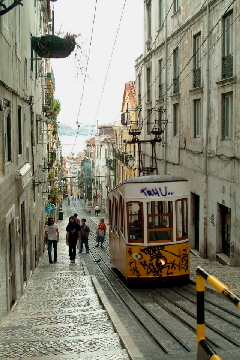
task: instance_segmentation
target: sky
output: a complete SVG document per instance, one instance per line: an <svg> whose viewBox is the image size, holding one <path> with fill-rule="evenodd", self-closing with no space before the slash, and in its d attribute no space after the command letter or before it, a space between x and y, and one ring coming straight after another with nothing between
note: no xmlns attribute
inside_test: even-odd
<svg viewBox="0 0 240 360"><path fill-rule="evenodd" d="M96 125L97 121L99 125L112 124L120 118L123 94L125 83L135 80L135 61L143 52L143 12L144 0L59 0L51 3L54 11L54 24L55 35L63 37L67 33L79 35L76 39L78 45L68 58L62 59L51 59L55 80L55 98L60 100L61 106L61 111L58 117L58 122L75 127L77 122L83 126L89 124Z"/></svg>

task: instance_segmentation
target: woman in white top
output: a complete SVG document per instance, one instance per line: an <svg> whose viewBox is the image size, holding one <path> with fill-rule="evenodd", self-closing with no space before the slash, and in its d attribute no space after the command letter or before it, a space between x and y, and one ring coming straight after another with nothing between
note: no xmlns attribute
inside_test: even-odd
<svg viewBox="0 0 240 360"><path fill-rule="evenodd" d="M58 262L57 261L57 244L59 241L59 236L58 225L55 223L53 218L48 218L48 223L45 227L45 243L47 242L48 246L48 250L49 262L51 264L53 263L52 258L52 247L53 245L54 253L54 263Z"/></svg>

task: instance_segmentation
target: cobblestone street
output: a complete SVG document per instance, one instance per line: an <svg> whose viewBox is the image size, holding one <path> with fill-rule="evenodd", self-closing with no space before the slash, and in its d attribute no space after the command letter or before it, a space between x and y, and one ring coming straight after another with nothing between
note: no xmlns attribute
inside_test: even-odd
<svg viewBox="0 0 240 360"><path fill-rule="evenodd" d="M70 360L82 358L89 360L112 360L145 359L140 352L109 303L96 278L89 273L84 260L86 256L91 256L91 254L78 254L75 265L69 262L68 253L65 241L65 229L69 214L78 209L79 217L86 216L97 224L98 218L93 217L93 209L85 209L82 202L74 202L74 206L64 207L64 220L58 222L60 237L58 248L58 262L50 265L48 261L47 250L27 284L23 295L11 311L3 320L0 325L0 359L25 360L37 359L46 360ZM226 284L236 295L240 295L240 286L239 281L240 269L222 265L215 261L211 262L191 253L191 280L195 281L196 267L200 266ZM92 228L90 247L94 245L94 229ZM230 359L239 359L237 353L233 352ZM167 354L161 358L168 359ZM193 359L187 356L183 359Z"/></svg>
<svg viewBox="0 0 240 360"><path fill-rule="evenodd" d="M111 308L101 292L101 289L95 277L89 275L82 258L78 256L75 264L70 264L65 241L65 229L66 221L58 222L60 233L60 241L58 247L58 263L49 265L47 250L29 281L22 297L16 304L13 310L5 317L0 325L0 359L12 359L16 360L33 359L43 359L70 360L81 358L88 360L99 360L103 359L116 360L125 360L130 359L127 352L123 347L110 319ZM115 314L115 323L121 325Z"/></svg>

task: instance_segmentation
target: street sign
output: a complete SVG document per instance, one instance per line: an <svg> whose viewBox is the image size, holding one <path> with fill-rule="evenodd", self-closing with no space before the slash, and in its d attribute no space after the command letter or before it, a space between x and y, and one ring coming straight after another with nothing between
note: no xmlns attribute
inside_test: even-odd
<svg viewBox="0 0 240 360"><path fill-rule="evenodd" d="M46 213L54 213L55 211L55 205L54 205L50 203L46 205L45 210Z"/></svg>

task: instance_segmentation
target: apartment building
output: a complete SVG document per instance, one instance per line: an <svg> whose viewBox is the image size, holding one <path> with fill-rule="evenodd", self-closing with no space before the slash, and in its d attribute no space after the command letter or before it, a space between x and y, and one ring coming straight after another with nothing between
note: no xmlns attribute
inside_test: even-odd
<svg viewBox="0 0 240 360"><path fill-rule="evenodd" d="M0 319L9 311L22 294L26 283L44 251L43 235L46 215L43 209L48 200L48 185L47 181L49 162L54 161L53 140L49 145L49 137L53 137L51 121L46 115L47 101L52 92L53 82L49 61L39 57L34 51L32 45L32 36L40 37L48 32L51 19L51 8L49 0L37 1L26 1L5 12L2 3L8 8L14 1L6 0L1 2L0 13L0 132L1 136L0 161L0 195L1 201L0 220Z"/></svg>
<svg viewBox="0 0 240 360"><path fill-rule="evenodd" d="M189 181L191 200L189 212L190 222L189 234L192 248L204 257L234 266L240 266L240 140L239 136L240 126L239 114L240 110L240 87L239 83L240 69L240 28L239 24L240 8L240 1L224 0L145 0L144 20L145 24L144 39L144 52L136 61L136 83L137 107L143 116L139 139L151 140L154 136L153 128L162 131L161 140L156 146L156 155L157 169L151 166L152 157L151 146L147 143L142 144L143 168L152 169L152 173L179 175L186 177Z"/></svg>

